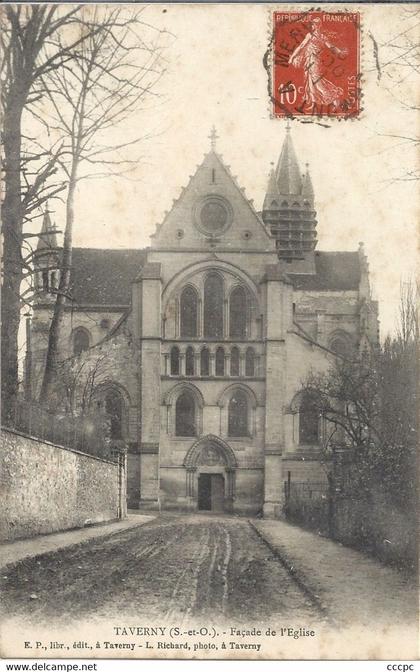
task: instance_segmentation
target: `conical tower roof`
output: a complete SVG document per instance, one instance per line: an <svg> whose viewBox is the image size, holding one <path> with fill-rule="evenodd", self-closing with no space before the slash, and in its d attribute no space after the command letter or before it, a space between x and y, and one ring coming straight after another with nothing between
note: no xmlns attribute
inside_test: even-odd
<svg viewBox="0 0 420 672"><path fill-rule="evenodd" d="M302 196L307 200L313 202L314 198L314 192L312 182L309 171L309 164L306 164L306 172L303 177Z"/></svg>
<svg viewBox="0 0 420 672"><path fill-rule="evenodd" d="M57 237L55 232L55 228L52 224L49 211L48 206L44 214L43 219L41 231L41 235L39 237L37 247L38 250L47 248L49 249L53 248L57 248Z"/></svg>
<svg viewBox="0 0 420 672"><path fill-rule="evenodd" d="M302 187L302 179L297 158L290 133L290 126L286 130L286 135L276 169L276 178L278 190L281 195L300 195Z"/></svg>
<svg viewBox="0 0 420 672"><path fill-rule="evenodd" d="M278 189L275 170L273 168L270 172L267 190L265 197L263 206L263 210L274 209L280 205L280 195Z"/></svg>

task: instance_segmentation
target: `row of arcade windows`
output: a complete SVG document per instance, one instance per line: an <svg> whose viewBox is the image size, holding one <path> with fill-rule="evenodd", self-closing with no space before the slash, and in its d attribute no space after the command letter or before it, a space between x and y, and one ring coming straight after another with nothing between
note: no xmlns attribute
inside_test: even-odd
<svg viewBox="0 0 420 672"><path fill-rule="evenodd" d="M175 435L182 437L193 437L198 434L197 427L196 401L193 394L188 391L184 391L178 398L176 402L175 413ZM244 437L249 436L249 405L246 393L241 390L236 390L232 395L228 405L228 436L233 437Z"/></svg>
<svg viewBox="0 0 420 672"><path fill-rule="evenodd" d="M207 338L220 339L224 337L224 282L222 277L217 273L212 272L207 275L204 284L203 336ZM237 286L231 292L229 298L229 338L246 339L248 330L247 325L248 317L249 301L246 289L241 286ZM183 289L180 299L180 337L193 338L198 337L199 307L199 294L193 286L189 285Z"/></svg>
<svg viewBox="0 0 420 672"><path fill-rule="evenodd" d="M298 412L299 426L298 443L302 446L315 446L321 443L321 419L319 409L312 395L303 395L300 401ZM175 435L179 437L193 437L198 435L199 416L196 398L192 392L185 390L177 399L175 407ZM239 389L234 391L228 403L228 416L227 433L229 437L247 437L251 436L250 427L250 408L248 396L243 390Z"/></svg>
<svg viewBox="0 0 420 672"><path fill-rule="evenodd" d="M214 375L210 369L210 352L208 348L203 348L200 353L199 364L199 371L196 371L196 360L194 350L190 345L185 352L185 375L190 376L199 375L205 377L212 375L219 376L240 376L240 350L235 346L230 349L230 372L227 371L225 349L221 346L216 349L214 360ZM246 349L245 358L245 376L251 377L256 375L256 357L254 348L250 347ZM173 346L170 353L170 375L181 375L180 354L180 350L177 346Z"/></svg>

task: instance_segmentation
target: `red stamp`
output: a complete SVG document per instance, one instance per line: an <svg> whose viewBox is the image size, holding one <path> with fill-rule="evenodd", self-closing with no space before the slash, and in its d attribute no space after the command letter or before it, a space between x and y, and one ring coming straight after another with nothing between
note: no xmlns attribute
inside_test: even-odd
<svg viewBox="0 0 420 672"><path fill-rule="evenodd" d="M335 12L317 11L299 12L277 11L272 14L274 23L272 93L274 115L279 117L290 116L322 116L343 118L356 117L360 111L360 15L356 12Z"/></svg>

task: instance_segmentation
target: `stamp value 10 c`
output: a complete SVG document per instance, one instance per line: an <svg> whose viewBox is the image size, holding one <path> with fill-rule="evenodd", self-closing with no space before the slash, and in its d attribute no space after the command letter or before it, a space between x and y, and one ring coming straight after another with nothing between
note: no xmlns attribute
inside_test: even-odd
<svg viewBox="0 0 420 672"><path fill-rule="evenodd" d="M273 52L272 99L274 116L280 117L303 116L321 116L343 118L356 117L360 112L360 13L316 11L301 12L275 11L273 15Z"/></svg>

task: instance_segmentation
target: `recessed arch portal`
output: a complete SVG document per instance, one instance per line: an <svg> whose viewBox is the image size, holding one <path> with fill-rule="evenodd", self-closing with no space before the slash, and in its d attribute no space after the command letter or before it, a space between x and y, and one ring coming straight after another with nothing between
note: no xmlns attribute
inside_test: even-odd
<svg viewBox="0 0 420 672"><path fill-rule="evenodd" d="M211 434L209 434L197 440L190 448L184 460L184 467L188 469L192 469L199 466L200 461L204 459L203 452L207 452L209 448L214 450L220 456L222 465L230 469L236 469L238 465L234 452L227 442L223 441L221 438Z"/></svg>

